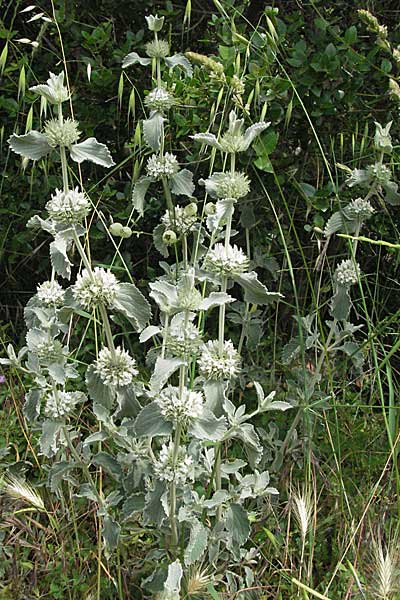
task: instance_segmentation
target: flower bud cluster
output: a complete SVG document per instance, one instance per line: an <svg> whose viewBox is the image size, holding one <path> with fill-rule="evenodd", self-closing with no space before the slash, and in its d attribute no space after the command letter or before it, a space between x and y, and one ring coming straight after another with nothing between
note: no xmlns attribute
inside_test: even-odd
<svg viewBox="0 0 400 600"><path fill-rule="evenodd" d="M250 181L246 174L241 172L236 172L232 173L228 172L226 173L214 173L212 176L205 180L201 180L199 181L205 185L207 193L213 197L222 198L232 198L236 200L246 196L250 190Z"/></svg>
<svg viewBox="0 0 400 600"><path fill-rule="evenodd" d="M152 90L145 99L145 105L151 110L161 112L168 111L175 104L175 100L172 94L162 87L159 87Z"/></svg>
<svg viewBox="0 0 400 600"><path fill-rule="evenodd" d="M227 276L234 275L238 275L249 270L249 260L243 251L235 245L224 247L226 246L218 242L208 253L205 258L203 266L205 270Z"/></svg>
<svg viewBox="0 0 400 600"><path fill-rule="evenodd" d="M370 177L380 185L384 185L388 183L391 179L391 172L389 168L385 165L378 162L374 164L367 167L367 171Z"/></svg>
<svg viewBox="0 0 400 600"><path fill-rule="evenodd" d="M360 267L358 263L354 263L352 259L344 259L337 267L335 273L335 278L338 284L345 287L349 287L357 283L359 279L360 275Z"/></svg>
<svg viewBox="0 0 400 600"><path fill-rule="evenodd" d="M201 355L197 361L201 375L207 379L214 380L225 380L234 378L239 375L241 368L241 359L237 350L235 349L231 340L225 341L221 352L218 340L209 340L203 347Z"/></svg>
<svg viewBox="0 0 400 600"><path fill-rule="evenodd" d="M138 373L136 366L136 361L126 351L119 347L115 348L115 352L106 347L104 347L99 353L98 358L94 364L95 368L94 370L99 376L102 382L106 385L118 387L124 387L131 384L134 378Z"/></svg>
<svg viewBox="0 0 400 600"><path fill-rule="evenodd" d="M82 306L88 310L92 309L100 304L106 306L110 306L114 301L117 295L118 289L118 281L114 275L108 270L96 266L94 270L91 274L85 268L81 274L78 274L76 282L72 287L73 296Z"/></svg>
<svg viewBox="0 0 400 600"><path fill-rule="evenodd" d="M172 215L169 210L162 216L161 220L167 230L171 230L180 235L186 234L192 230L197 220L197 206L194 202L184 207L177 205L174 208Z"/></svg>
<svg viewBox="0 0 400 600"><path fill-rule="evenodd" d="M181 323L171 324L168 332L167 345L169 350L176 356L182 357L184 358L194 354L197 354L202 341L201 335L197 327L192 323L190 322L185 325Z"/></svg>
<svg viewBox="0 0 400 600"><path fill-rule="evenodd" d="M204 407L204 397L202 393L194 391L184 387L181 394L178 387L169 386L160 393L155 402L159 405L162 414L166 419L175 423L187 424L187 422L202 416Z"/></svg>
<svg viewBox="0 0 400 600"><path fill-rule="evenodd" d="M169 43L165 40L154 40L147 43L145 48L147 56L154 58L164 58L168 57L170 52L170 48Z"/></svg>
<svg viewBox="0 0 400 600"><path fill-rule="evenodd" d="M58 307L63 305L64 299L64 291L61 286L58 282L54 280L55 281L46 281L41 284L37 286L37 296L40 301L46 306L51 306Z"/></svg>
<svg viewBox="0 0 400 600"><path fill-rule="evenodd" d="M54 148L58 146L65 147L69 147L78 141L81 133L78 128L80 124L76 121L68 118L61 122L57 119L51 119L46 122L44 128L44 132L49 145Z"/></svg>
<svg viewBox="0 0 400 600"><path fill-rule="evenodd" d="M68 224L77 224L81 223L83 219L89 215L91 208L90 202L83 192L79 192L78 188L75 188L75 190L63 191L56 189L50 200L47 202L46 207L50 217L56 222Z"/></svg>
<svg viewBox="0 0 400 600"><path fill-rule="evenodd" d="M49 393L46 398L45 408L44 409L46 416L52 419L61 419L69 416L78 402L81 402L84 396L81 392L68 392L58 391Z"/></svg>
<svg viewBox="0 0 400 600"><path fill-rule="evenodd" d="M194 466L192 457L187 452L184 446L180 447L174 461L174 445L171 441L168 445L163 444L159 455L159 460L155 461L153 467L155 476L162 481L173 482L183 485L188 480L193 481L194 477Z"/></svg>
<svg viewBox="0 0 400 600"><path fill-rule="evenodd" d="M363 222L367 220L371 217L374 212L374 209L369 201L362 198L358 198L353 200L350 204L346 206L345 211L347 217L351 219L358 219Z"/></svg>
<svg viewBox="0 0 400 600"><path fill-rule="evenodd" d="M174 154L166 152L164 156L154 154L148 159L147 163L146 168L148 175L154 179L159 179L164 176L167 177L171 177L176 174L179 170L179 165L176 157Z"/></svg>

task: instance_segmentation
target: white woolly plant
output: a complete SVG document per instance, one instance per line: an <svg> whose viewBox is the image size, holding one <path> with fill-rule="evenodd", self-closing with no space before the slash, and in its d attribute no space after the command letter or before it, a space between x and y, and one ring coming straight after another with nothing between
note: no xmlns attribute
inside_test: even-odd
<svg viewBox="0 0 400 600"><path fill-rule="evenodd" d="M71 97L62 77L51 74L47 84L33 88L53 103L54 115L42 133L32 132L23 136L14 135L8 140L13 151L37 161L53 150L60 154L63 188L56 190L46 205L49 217L35 216L29 225L41 227L54 238L50 245L52 272L50 281L42 283L26 307L27 345L17 356L10 346L7 362L32 375L34 383L26 398L25 415L35 428L41 428L40 452L53 461L49 474L50 489L59 490L66 472L83 473L77 494L97 504L102 519L105 548L108 555L117 547L121 528L129 528L129 521L138 521L155 537L155 545L147 558L154 561L154 574L142 584L161 598L183 598L192 578L183 576L183 571L202 574L204 562L208 562L207 577L197 577L205 586L212 576L223 581L227 563L240 577L241 565L254 561L256 550L246 546L250 533L249 510L261 511L266 500L278 491L269 485L268 464L260 437L264 433L250 422L262 412L291 408L288 402L274 401L275 391L266 396L259 382L254 383L258 404L250 413L244 403L237 405L237 393L243 362L238 349L225 333L226 311L238 301L231 291L234 283L247 305L271 305L281 294L268 291L251 268L251 257L232 241L236 205L250 192L250 179L238 167L239 154L247 151L255 137L269 126L263 121L244 129L244 120L231 110L226 130L219 138L210 133L193 135L193 141L215 147L222 169L200 182L206 191L196 198L192 172L180 166L178 158L166 145L167 113L178 103L162 78L164 68L182 67L185 76L191 76L191 65L183 55L169 56L169 45L158 37L164 19L152 15L146 19L155 39L147 45L147 59L132 53L123 60L124 68L136 63L153 66L154 86L145 103L151 113L143 122L144 139L154 153L147 161L146 174L135 183L132 202L139 215L145 214L145 194L150 185L163 194L165 202L161 222L154 234L155 245L165 256L174 245L176 264L164 265L165 274L149 284L149 297L157 306L158 321L152 324L150 304L133 283L121 282L111 270L93 265L81 240L87 233L85 222L92 205L84 190L72 189L66 154L74 161L88 160L110 167L113 163L107 148L92 138L78 144L78 125L63 114L63 104ZM102 325L101 347L86 371L84 382L63 341L74 312ZM111 318L117 314L128 320L138 333L140 342L149 346L148 363L153 365L150 377L142 377L141 356L132 357L125 349L120 331L116 348ZM74 427L74 417L89 397L100 429L80 441ZM104 468L111 478L109 495L97 489L91 466ZM77 273L71 261L73 244L84 268ZM242 449L241 458L230 456L229 450L235 440ZM104 449L96 453L96 443L102 441ZM61 280L73 282L66 288L60 284ZM245 566L247 584L252 574ZM206 211L197 210L203 200ZM210 207L209 196L215 200Z"/></svg>

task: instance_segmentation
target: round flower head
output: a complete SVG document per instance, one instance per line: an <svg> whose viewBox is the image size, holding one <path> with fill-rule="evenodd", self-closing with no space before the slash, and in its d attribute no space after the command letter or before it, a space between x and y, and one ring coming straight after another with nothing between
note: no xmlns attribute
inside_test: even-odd
<svg viewBox="0 0 400 600"><path fill-rule="evenodd" d="M161 218L162 223L165 225L167 230L171 230L180 235L186 234L191 231L196 223L197 219L197 212L193 214L190 214L190 211L186 210L188 207L182 207L177 204L174 208L174 213L172 216L168 210ZM192 205L187 205L190 207Z"/></svg>
<svg viewBox="0 0 400 600"><path fill-rule="evenodd" d="M177 387L169 386L160 393L155 402L159 405L162 414L167 420L176 423L186 424L189 421L201 417L203 413L204 398L202 393L190 390L184 386L181 396Z"/></svg>
<svg viewBox="0 0 400 600"><path fill-rule="evenodd" d="M209 341L204 346L201 355L197 361L201 375L207 379L216 380L223 380L235 378L240 373L241 367L241 359L238 351L234 348L233 343L229 340L225 341L221 352L218 340L214 341Z"/></svg>
<svg viewBox="0 0 400 600"><path fill-rule="evenodd" d="M85 397L82 392L67 392L59 391L56 393L52 392L46 397L45 412L46 416L53 419L61 419L70 415L77 403L81 402Z"/></svg>
<svg viewBox="0 0 400 600"><path fill-rule="evenodd" d="M50 341L39 341L32 346L28 340L28 349L32 352L37 356L41 363L49 365L49 364L62 361L65 359L65 352L64 348L62 344L59 340L54 340Z"/></svg>
<svg viewBox="0 0 400 600"><path fill-rule="evenodd" d="M222 275L236 275L245 272L249 269L249 260L242 250L235 245L224 247L226 246L218 242L207 254L204 261L203 268L208 271L218 273Z"/></svg>
<svg viewBox="0 0 400 600"><path fill-rule="evenodd" d="M205 185L207 193L214 198L231 198L236 200L245 196L250 192L250 182L246 174L239 172L235 172L233 173L214 173L212 176L205 180L200 180L200 183Z"/></svg>
<svg viewBox="0 0 400 600"><path fill-rule="evenodd" d="M46 306L62 306L64 299L64 291L61 286L57 281L47 281L37 286L37 296L40 301Z"/></svg>
<svg viewBox="0 0 400 600"><path fill-rule="evenodd" d="M146 53L148 57L155 58L165 58L169 56L170 50L169 43L165 40L154 40L147 43L146 46Z"/></svg>
<svg viewBox="0 0 400 600"><path fill-rule="evenodd" d="M338 284L345 287L349 287L357 283L360 276L360 268L358 263L354 263L351 259L344 259L337 267L335 273L335 278Z"/></svg>
<svg viewBox="0 0 400 600"><path fill-rule="evenodd" d="M391 172L389 168L385 165L378 162L373 165L367 166L367 171L370 177L375 180L378 184L383 185L388 183L391 179Z"/></svg>
<svg viewBox="0 0 400 600"><path fill-rule="evenodd" d="M75 190L70 190L66 192L56 189L54 194L51 196L51 200L46 204L46 208L51 218L57 222L72 224L78 224L90 213L91 207L90 203L86 196L75 188Z"/></svg>
<svg viewBox="0 0 400 600"><path fill-rule="evenodd" d="M155 462L153 466L156 477L162 481L173 482L173 481L177 484L183 484L188 480L193 481L194 475L194 468L192 456L187 455L185 447L181 446L178 451L176 458L174 463L174 445L171 441L168 445L163 444L159 455L159 460Z"/></svg>
<svg viewBox="0 0 400 600"><path fill-rule="evenodd" d="M372 215L374 213L374 209L369 201L362 198L357 198L345 207L344 212L346 216L350 219L357 219L361 221L365 221L369 219Z"/></svg>
<svg viewBox="0 0 400 600"><path fill-rule="evenodd" d="M161 112L168 111L175 104L175 100L172 94L165 89L161 87L157 87L151 91L145 99L145 105L151 110Z"/></svg>
<svg viewBox="0 0 400 600"><path fill-rule="evenodd" d="M185 325L181 323L171 324L168 333L167 345L169 349L174 355L184 357L189 357L194 354L197 354L201 341L201 335L197 327L192 323L190 322Z"/></svg>
<svg viewBox="0 0 400 600"><path fill-rule="evenodd" d="M46 122L44 128L44 133L50 146L54 148L58 146L69 147L75 143L76 143L80 136L80 131L78 130L79 124L78 122L67 118L62 123L57 119L51 119Z"/></svg>
<svg viewBox="0 0 400 600"><path fill-rule="evenodd" d="M158 155L154 154L148 159L147 163L146 168L148 175L154 179L159 179L163 176L170 177L176 174L179 170L179 165L176 156L168 152L162 157Z"/></svg>
<svg viewBox="0 0 400 600"><path fill-rule="evenodd" d="M178 290L178 299L180 308L186 310L195 311L199 310L199 306L203 299L202 294L194 287L189 290L183 288Z"/></svg>
<svg viewBox="0 0 400 600"><path fill-rule="evenodd" d="M95 267L92 275L85 268L81 274L78 274L76 282L72 287L73 296L83 307L89 310L98 305L102 304L109 307L115 300L118 290L118 280L111 272L99 267Z"/></svg>
<svg viewBox="0 0 400 600"><path fill-rule="evenodd" d="M123 387L131 384L134 377L138 374L138 370L136 368L136 362L126 351L119 347L116 348L114 353L109 349L105 347L100 352L98 358L94 363L95 367L94 371L99 375L103 383L110 386Z"/></svg>

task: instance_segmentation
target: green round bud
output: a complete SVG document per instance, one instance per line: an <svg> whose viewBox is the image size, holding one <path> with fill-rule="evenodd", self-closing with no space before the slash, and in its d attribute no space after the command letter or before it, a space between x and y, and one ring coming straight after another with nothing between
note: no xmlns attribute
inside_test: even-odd
<svg viewBox="0 0 400 600"><path fill-rule="evenodd" d="M131 237L132 235L132 231L130 227L126 226L123 226L121 232L121 237L125 239L127 239Z"/></svg>
<svg viewBox="0 0 400 600"><path fill-rule="evenodd" d="M184 207L184 211L183 211L185 216L190 217L195 216L197 213L197 204L193 202L188 205Z"/></svg>
<svg viewBox="0 0 400 600"><path fill-rule="evenodd" d="M122 233L124 228L121 223L119 223L115 222L117 223L112 223L109 228L109 233L110 231L111 235L119 237L123 237L123 233Z"/></svg>
<svg viewBox="0 0 400 600"><path fill-rule="evenodd" d="M163 241L166 245L172 245L176 243L177 241L177 237L174 231L170 230L166 230L163 235L162 237Z"/></svg>
<svg viewBox="0 0 400 600"><path fill-rule="evenodd" d="M205 213L207 216L214 215L216 212L216 207L214 203L212 202L208 202L205 206Z"/></svg>

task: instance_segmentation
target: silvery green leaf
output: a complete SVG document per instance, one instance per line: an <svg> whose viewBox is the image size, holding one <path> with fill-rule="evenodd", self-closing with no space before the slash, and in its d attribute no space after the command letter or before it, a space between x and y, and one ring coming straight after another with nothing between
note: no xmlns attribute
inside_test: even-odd
<svg viewBox="0 0 400 600"><path fill-rule="evenodd" d="M198 133L193 136L190 137L192 137L194 141L214 147L218 149L218 150L222 150L221 146L217 139L215 135L211 133Z"/></svg>
<svg viewBox="0 0 400 600"><path fill-rule="evenodd" d="M147 66L151 64L151 58L148 58L140 57L136 52L132 52L130 53L124 57L122 64L122 68L125 68L134 64L138 63L143 66Z"/></svg>
<svg viewBox="0 0 400 600"><path fill-rule="evenodd" d="M172 424L164 419L159 406L156 402L151 402L151 403L142 408L137 417L134 424L135 436L139 438L142 437L152 437L169 435L172 430Z"/></svg>
<svg viewBox="0 0 400 600"><path fill-rule="evenodd" d="M252 125L248 128L246 130L243 137L242 147L242 151L246 151L255 138L263 132L267 128L268 128L271 123L269 122L259 122Z"/></svg>
<svg viewBox="0 0 400 600"><path fill-rule="evenodd" d="M207 216L206 224L209 231L213 232L219 227L228 219L233 215L235 202L234 199L227 198L218 200L215 205L215 213Z"/></svg>
<svg viewBox="0 0 400 600"><path fill-rule="evenodd" d="M231 549L236 549L241 547L247 540L250 534L250 525L246 511L240 504L231 504L226 513L226 528L229 533L229 538L230 542L229 545Z"/></svg>
<svg viewBox="0 0 400 600"><path fill-rule="evenodd" d="M50 145L48 144L46 136L38 131L33 130L28 133L21 135L14 134L7 140L12 150L17 154L29 159L38 160L48 154L52 149Z"/></svg>
<svg viewBox="0 0 400 600"><path fill-rule="evenodd" d="M65 384L66 378L66 374L65 369L63 365L59 363L53 363L47 366L47 370L51 378L57 383L61 385Z"/></svg>
<svg viewBox="0 0 400 600"><path fill-rule="evenodd" d="M206 400L205 404L206 408L213 412L216 416L221 415L224 402L226 397L225 394L227 387L227 383L222 381L204 381L203 388Z"/></svg>
<svg viewBox="0 0 400 600"><path fill-rule="evenodd" d="M148 27L149 31L157 32L161 31L162 28L164 24L164 16L162 17L158 17L158 15L150 15L145 17Z"/></svg>
<svg viewBox="0 0 400 600"><path fill-rule="evenodd" d="M179 309L179 303L177 287L166 281L160 280L148 284L151 290L149 294L155 301L158 305L161 311L169 314Z"/></svg>
<svg viewBox="0 0 400 600"><path fill-rule="evenodd" d="M357 185L364 187L370 184L371 179L370 175L367 170L359 169L355 169L351 171L351 175L347 178L346 183L349 187L353 187Z"/></svg>
<svg viewBox="0 0 400 600"><path fill-rule="evenodd" d="M120 465L116 459L108 453L103 451L100 451L93 457L91 461L94 465L102 468L114 478L115 480L120 481L122 477L122 469Z"/></svg>
<svg viewBox="0 0 400 600"><path fill-rule="evenodd" d="M235 110L232 110L229 114L229 124L228 129L229 133L233 136L238 137L242 135L242 130L244 123L244 118L238 119Z"/></svg>
<svg viewBox="0 0 400 600"><path fill-rule="evenodd" d="M157 250L164 258L168 258L169 254L168 248L163 239L163 235L166 229L164 223L161 223L155 227L153 231L153 241L154 245Z"/></svg>
<svg viewBox="0 0 400 600"><path fill-rule="evenodd" d="M282 351L282 360L284 364L287 364L297 357L300 352L301 348L301 341L299 336L295 336L285 345Z"/></svg>
<svg viewBox="0 0 400 600"><path fill-rule="evenodd" d="M144 509L145 505L145 493L134 493L127 497L123 505L122 510L122 516L124 521L128 520L128 519Z"/></svg>
<svg viewBox="0 0 400 600"><path fill-rule="evenodd" d="M169 69L170 68L181 67L185 73L188 77L192 77L193 73L193 69L190 62L184 55L180 54L176 54L165 58L165 62Z"/></svg>
<svg viewBox="0 0 400 600"><path fill-rule="evenodd" d="M390 154L393 149L391 137L389 132L392 124L391 120L384 128L381 124L375 122L376 129L374 139L374 144L376 149L385 153Z"/></svg>
<svg viewBox="0 0 400 600"><path fill-rule="evenodd" d="M42 424L42 433L39 440L40 448L42 453L48 458L50 458L56 454L58 446L58 438L59 434L63 427L63 422L59 421L48 420L44 420Z"/></svg>
<svg viewBox="0 0 400 600"><path fill-rule="evenodd" d="M41 401L42 397L42 392L40 389L32 388L26 395L24 404L23 409L23 413L28 422L32 422L36 421L40 414Z"/></svg>
<svg viewBox="0 0 400 600"><path fill-rule="evenodd" d="M83 446L88 446L91 444L100 442L104 441L108 439L108 435L107 432L103 431L98 431L92 434L91 434L85 438L83 442Z"/></svg>
<svg viewBox="0 0 400 600"><path fill-rule="evenodd" d="M116 297L113 303L112 308L117 311L122 313L132 324L138 332L142 331L146 326L151 317L151 307L149 303L143 295L133 283L122 283L118 285L118 289Z"/></svg>
<svg viewBox="0 0 400 600"><path fill-rule="evenodd" d="M344 227L343 226L343 219L342 214L338 211L333 214L328 220L325 226L324 231L324 236L328 237L335 233L339 231L343 231Z"/></svg>
<svg viewBox="0 0 400 600"><path fill-rule="evenodd" d="M134 385L120 387L116 392L116 396L118 407L113 416L114 419L121 419L124 417L136 417L142 408L137 398L136 391Z"/></svg>
<svg viewBox="0 0 400 600"><path fill-rule="evenodd" d="M274 292L269 292L267 288L258 279L257 272L253 271L248 273L243 273L239 275L236 275L232 278L244 288L244 301L256 304L269 304L282 298L282 294Z"/></svg>
<svg viewBox="0 0 400 600"><path fill-rule="evenodd" d="M225 503L230 500L231 496L230 495L226 490L220 490L216 491L210 499L206 500L203 502L203 506L208 509L213 509L219 507L224 503Z"/></svg>
<svg viewBox="0 0 400 600"><path fill-rule="evenodd" d="M142 217L144 213L144 202L147 191L152 181L153 180L149 177L144 176L139 179L135 182L132 194L132 202L135 209Z"/></svg>
<svg viewBox="0 0 400 600"><path fill-rule="evenodd" d="M226 432L226 419L222 416L218 418L209 410L205 409L201 417L194 420L189 427L189 433L199 440L218 441L222 440Z"/></svg>
<svg viewBox="0 0 400 600"><path fill-rule="evenodd" d="M355 342L347 341L341 346L336 347L336 350L341 350L348 356L349 356L353 363L356 368L361 368L364 362L365 358L360 345Z"/></svg>
<svg viewBox="0 0 400 600"><path fill-rule="evenodd" d="M34 215L28 220L27 225L28 228L37 229L42 229L50 234L55 235L56 233L54 223L49 219L42 219L39 215Z"/></svg>
<svg viewBox="0 0 400 600"><path fill-rule="evenodd" d="M202 301L199 307L199 310L209 310L215 307L224 305L225 304L230 303L235 301L235 298L234 298L225 292L211 292L209 296Z"/></svg>
<svg viewBox="0 0 400 600"><path fill-rule="evenodd" d="M77 497L88 498L86 499L90 500L97 503L98 499L92 488L89 484L85 483L80 485L78 490L74 495Z"/></svg>
<svg viewBox="0 0 400 600"><path fill-rule="evenodd" d="M176 595L176 600L179 600L180 596L181 582L183 574L182 566L178 558L177 560L169 565L168 570L168 575L166 580L164 584L164 589L167 594L171 595ZM170 600L170 596L168 596L168 600Z"/></svg>
<svg viewBox="0 0 400 600"><path fill-rule="evenodd" d="M105 550L105 555L109 558L112 552L117 548L119 540L120 532L120 526L111 516L107 514L103 520L102 535L104 540Z"/></svg>
<svg viewBox="0 0 400 600"><path fill-rule="evenodd" d="M99 142L93 136L84 141L77 144L72 145L70 149L70 155L73 160L78 163L81 163L86 160L105 167L110 167L115 164L109 151L106 145Z"/></svg>
<svg viewBox="0 0 400 600"><path fill-rule="evenodd" d="M193 180L193 173L187 169L182 169L177 173L170 178L171 186L171 192L177 195L184 195L190 197L192 197L195 187Z"/></svg>
<svg viewBox="0 0 400 600"><path fill-rule="evenodd" d="M64 72L61 72L58 76L50 72L49 74L50 76L46 83L30 87L29 90L42 96L49 102L52 104L60 104L63 102L68 100L69 98L68 88L64 84Z"/></svg>
<svg viewBox="0 0 400 600"><path fill-rule="evenodd" d="M141 333L139 337L139 343L143 343L147 341L156 335L158 335L161 331L160 327L151 325L147 327L141 332Z"/></svg>
<svg viewBox="0 0 400 600"><path fill-rule="evenodd" d="M54 268L55 272L64 278L69 280L71 275L71 268L73 264L69 259L67 252L71 243L59 234L57 234L54 240L50 245L50 255L52 267Z"/></svg>
<svg viewBox="0 0 400 600"><path fill-rule="evenodd" d="M247 462L243 460L239 459L235 459L235 460L227 462L223 462L221 465L221 471L226 474L228 475L236 473L238 471L246 466L247 466Z"/></svg>
<svg viewBox="0 0 400 600"><path fill-rule="evenodd" d="M149 119L143 120L143 135L146 142L153 150L157 152L160 148L160 144L163 136L163 130L164 132L163 124L165 120L161 114L154 110L151 114Z"/></svg>
<svg viewBox="0 0 400 600"><path fill-rule="evenodd" d="M176 370L181 366L186 364L185 360L178 358L166 358L158 357L155 365L154 370L149 383L152 394L158 393Z"/></svg>
<svg viewBox="0 0 400 600"><path fill-rule="evenodd" d="M208 542L208 529L199 521L197 520L192 523L190 532L190 536L189 541L184 553L184 560L186 567L200 560L204 553L207 548Z"/></svg>
<svg viewBox="0 0 400 600"><path fill-rule="evenodd" d="M330 306L330 311L333 317L337 319L338 321L347 320L350 310L351 304L351 300L349 290L345 287L337 284L335 293L332 298Z"/></svg>
<svg viewBox="0 0 400 600"><path fill-rule="evenodd" d="M251 468L254 469L260 460L262 455L262 448L259 437L256 432L254 426L248 423L242 423L239 428L235 429L231 434L230 437L240 438L243 441L247 457Z"/></svg>
<svg viewBox="0 0 400 600"><path fill-rule="evenodd" d="M260 407L260 412L270 411L274 410L285 411L294 407L290 403L283 401L275 401L273 402L265 403L261 409ZM267 400L271 395L271 394L264 400L268 401Z"/></svg>
<svg viewBox="0 0 400 600"><path fill-rule="evenodd" d="M144 524L151 524L152 527L157 526L161 526L166 516L161 500L162 497L166 490L165 482L155 480L154 490L149 490L146 495L146 505L143 512Z"/></svg>
<svg viewBox="0 0 400 600"><path fill-rule="evenodd" d="M98 373L95 372L95 367L91 364L86 371L86 385L90 398L96 403L103 406L109 414L113 406L115 396L115 392L108 386L103 383Z"/></svg>
<svg viewBox="0 0 400 600"><path fill-rule="evenodd" d="M71 476L68 476L72 470L76 468L75 462L69 461L61 461L53 464L50 469L48 476L49 486L52 493L56 493L59 489L60 491L62 481L66 480L71 481Z"/></svg>
<svg viewBox="0 0 400 600"><path fill-rule="evenodd" d="M398 191L398 186L395 182L389 181L382 185L382 186L385 192L386 192L385 197L385 201L389 204L393 206L398 206L400 203L400 194Z"/></svg>

